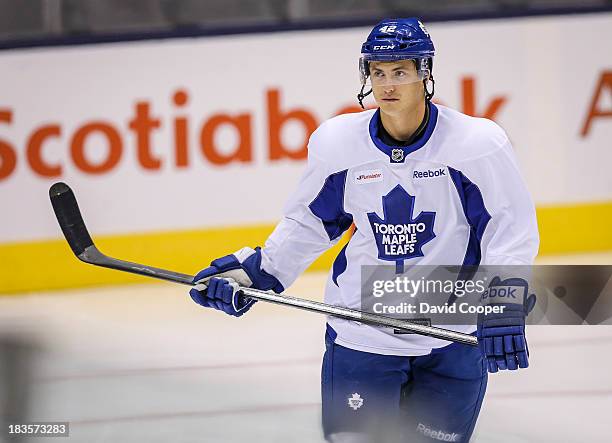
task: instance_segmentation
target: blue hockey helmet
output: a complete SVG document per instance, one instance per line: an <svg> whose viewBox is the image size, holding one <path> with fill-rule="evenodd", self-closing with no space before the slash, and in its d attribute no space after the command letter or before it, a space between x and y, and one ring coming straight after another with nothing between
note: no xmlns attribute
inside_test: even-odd
<svg viewBox="0 0 612 443"><path fill-rule="evenodd" d="M433 79L432 72L435 49L429 34L424 25L416 18L401 18L397 19L386 19L377 24L372 30L363 44L359 64L360 77L362 88L358 98L363 108L362 99L372 91L365 94L363 92L370 76L369 61L391 61L409 59L414 60L419 79L425 83L426 97L429 101L433 96ZM427 80L432 82L432 92L427 91Z"/></svg>

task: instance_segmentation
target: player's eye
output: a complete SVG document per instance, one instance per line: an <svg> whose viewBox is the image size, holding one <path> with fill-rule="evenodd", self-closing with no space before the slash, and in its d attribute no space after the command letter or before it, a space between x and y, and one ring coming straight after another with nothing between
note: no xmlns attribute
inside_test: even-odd
<svg viewBox="0 0 612 443"><path fill-rule="evenodd" d="M403 78L408 74L404 71L399 70L395 72L395 76L398 78Z"/></svg>
<svg viewBox="0 0 612 443"><path fill-rule="evenodd" d="M384 73L381 71L375 71L373 75L378 78L380 78L384 77Z"/></svg>

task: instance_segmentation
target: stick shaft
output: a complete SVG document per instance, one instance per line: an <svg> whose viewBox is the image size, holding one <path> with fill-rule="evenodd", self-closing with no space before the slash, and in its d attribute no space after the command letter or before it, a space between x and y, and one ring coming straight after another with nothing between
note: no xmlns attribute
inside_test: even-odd
<svg viewBox="0 0 612 443"><path fill-rule="evenodd" d="M474 346L478 345L477 338L468 334L430 326L422 325L399 319L369 313L310 300L249 288L241 287L240 290L244 295L255 299L337 317L361 322L379 326L385 326L445 340L462 343ZM101 253L94 245L87 247L77 258L87 263L112 269L160 279L192 286L193 276L163 269L112 258Z"/></svg>
<svg viewBox="0 0 612 443"><path fill-rule="evenodd" d="M82 261L91 264L112 269L155 278L167 281L189 285L193 285L193 276L168 270L117 259L107 256L98 250L94 244L85 248L83 252L76 256Z"/></svg>
<svg viewBox="0 0 612 443"><path fill-rule="evenodd" d="M240 288L241 292L246 296L257 299L279 304L288 305L305 310L326 314L332 316L374 325L390 327L423 335L450 341L457 342L473 346L478 346L478 342L477 338L471 335L436 327L423 325L404 320L384 316L314 301L294 297L284 294L276 294L249 288Z"/></svg>
<svg viewBox="0 0 612 443"><path fill-rule="evenodd" d="M98 250L88 232L81 214L74 194L68 185L60 182L53 185L49 191L50 199L58 221L66 239L75 255L81 260L89 264L192 286L193 276L109 257ZM462 343L473 346L478 346L477 338L468 334L448 330L441 328L423 325L407 321L318 302L250 288L239 288L244 295L255 299L283 305L369 324L394 328L440 339Z"/></svg>

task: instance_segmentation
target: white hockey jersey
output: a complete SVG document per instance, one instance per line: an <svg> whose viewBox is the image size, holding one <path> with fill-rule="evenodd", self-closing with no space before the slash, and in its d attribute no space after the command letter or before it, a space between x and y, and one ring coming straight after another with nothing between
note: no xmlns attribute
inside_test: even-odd
<svg viewBox="0 0 612 443"><path fill-rule="evenodd" d="M377 137L379 115L373 110L338 116L323 123L311 136L308 147L308 165L296 191L289 199L282 219L266 242L262 252L262 268L277 278L287 288L322 253L338 241L342 234L354 223L356 229L348 244L336 258L328 279L325 296L326 303L361 310L361 266L366 265L395 265L401 267L420 265L531 265L537 253L539 240L534 206L519 171L511 145L504 131L492 121L468 116L443 106L430 104L430 118L421 139L406 147L389 147ZM392 355L423 355L450 342L417 335L397 335L393 330L330 317L327 322L337 333L336 343L355 350ZM475 325L453 327L456 331L472 333ZM405 241L388 242L390 233Z"/></svg>

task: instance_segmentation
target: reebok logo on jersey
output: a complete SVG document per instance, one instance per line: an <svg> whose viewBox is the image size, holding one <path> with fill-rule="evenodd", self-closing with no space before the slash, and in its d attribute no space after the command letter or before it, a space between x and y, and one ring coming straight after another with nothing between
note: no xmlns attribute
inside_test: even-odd
<svg viewBox="0 0 612 443"><path fill-rule="evenodd" d="M355 183L362 184L382 181L383 177L383 172L379 169L375 170L370 170L360 171L355 173Z"/></svg>
<svg viewBox="0 0 612 443"><path fill-rule="evenodd" d="M457 442L461 436L461 434L455 433L447 433L441 430L433 430L429 428L421 423L417 424L417 431L423 435L432 439L440 441L449 442Z"/></svg>
<svg viewBox="0 0 612 443"><path fill-rule="evenodd" d="M431 178L435 177L446 176L446 172L445 168L440 168L436 170L431 170L419 171L415 170L413 173L413 177L414 179L421 178Z"/></svg>

